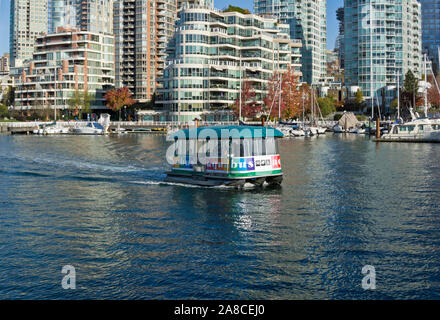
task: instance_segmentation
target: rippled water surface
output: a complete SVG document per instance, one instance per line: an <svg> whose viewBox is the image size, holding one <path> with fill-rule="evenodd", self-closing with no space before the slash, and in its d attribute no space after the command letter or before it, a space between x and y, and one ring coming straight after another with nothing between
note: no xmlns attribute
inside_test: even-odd
<svg viewBox="0 0 440 320"><path fill-rule="evenodd" d="M0 136L0 298L55 299L113 298L120 299L368 299L440 298L440 145L420 144L375 144L364 137L327 135L316 139L295 139L279 141L285 178L281 188L246 191L192 187L163 183L164 173L168 168L164 160L167 143L163 136L137 135L84 137L76 136L43 137L37 136ZM63 265L75 265L78 289L65 291L61 286ZM376 291L366 291L361 286L363 265L373 265L376 270Z"/></svg>

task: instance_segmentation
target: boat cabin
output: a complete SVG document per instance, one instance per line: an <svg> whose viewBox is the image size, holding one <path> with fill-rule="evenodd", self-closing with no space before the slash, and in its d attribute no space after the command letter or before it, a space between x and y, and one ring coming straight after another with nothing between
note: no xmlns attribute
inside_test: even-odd
<svg viewBox="0 0 440 320"><path fill-rule="evenodd" d="M190 182L196 180L209 181L209 184L237 184L250 183L260 185L264 183L282 183L282 172L277 143L277 138L283 137L283 133L276 129L268 127L236 126L216 126L179 130L168 137L174 142L174 149L172 157L172 170L167 177L191 177Z"/></svg>

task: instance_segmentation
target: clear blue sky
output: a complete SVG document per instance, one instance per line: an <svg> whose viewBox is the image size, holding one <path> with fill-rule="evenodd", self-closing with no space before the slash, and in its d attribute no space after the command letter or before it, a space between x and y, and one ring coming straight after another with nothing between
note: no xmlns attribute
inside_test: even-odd
<svg viewBox="0 0 440 320"><path fill-rule="evenodd" d="M333 50L338 30L338 26L336 18L336 9L343 6L343 0L327 0L327 47ZM9 24L10 0L0 0L0 55L9 51ZM253 10L253 0L214 0L215 7L221 9L225 8L230 4Z"/></svg>

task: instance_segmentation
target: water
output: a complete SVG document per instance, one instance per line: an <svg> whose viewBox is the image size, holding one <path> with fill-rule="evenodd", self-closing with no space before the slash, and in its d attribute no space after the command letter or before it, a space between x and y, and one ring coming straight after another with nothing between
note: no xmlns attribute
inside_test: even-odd
<svg viewBox="0 0 440 320"><path fill-rule="evenodd" d="M292 139L279 142L285 176L282 187L262 190L238 191L222 188L210 189L164 183L166 141L163 136L132 135L98 137L76 136L0 136L0 299L55 299L111 298L116 299L435 299L440 298L440 182L439 165L440 145L422 144L375 144L364 137L328 135L317 139ZM63 265L72 265L76 268L77 290L64 290L61 286ZM362 290L363 265L375 266L377 290Z"/></svg>

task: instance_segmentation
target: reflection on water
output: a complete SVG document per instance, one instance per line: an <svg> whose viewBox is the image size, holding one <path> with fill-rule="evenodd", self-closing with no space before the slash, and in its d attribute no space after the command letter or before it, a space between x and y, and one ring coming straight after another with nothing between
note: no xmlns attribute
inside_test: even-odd
<svg viewBox="0 0 440 320"><path fill-rule="evenodd" d="M362 136L329 134L325 137L281 140L279 144L285 176L282 187L238 192L227 188L200 188L162 182L168 166L164 160L167 143L163 136L133 135L98 137L75 136L55 137L23 136L0 136L0 298L101 298L190 299L194 298L243 299L360 298L439 298L439 229L440 184L438 159L440 146L425 144L376 144ZM75 265L77 274L77 291L66 291L61 288L61 267L67 264ZM377 275L377 291L364 291L361 287L362 267L367 264L375 266Z"/></svg>

